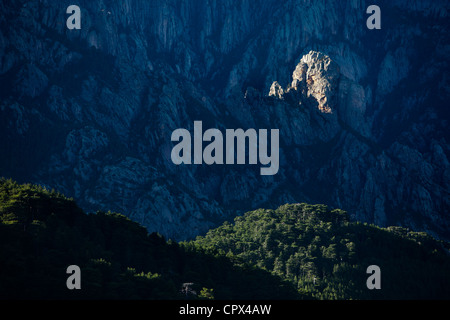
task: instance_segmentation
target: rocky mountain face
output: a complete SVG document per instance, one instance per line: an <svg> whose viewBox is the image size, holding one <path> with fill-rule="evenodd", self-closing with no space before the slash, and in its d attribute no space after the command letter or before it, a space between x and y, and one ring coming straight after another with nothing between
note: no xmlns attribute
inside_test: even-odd
<svg viewBox="0 0 450 320"><path fill-rule="evenodd" d="M99 1L78 1L81 12L81 30L66 28L68 3L61 1L5 1L0 4L0 149L0 176L46 185L74 198L86 210L112 210L126 214L149 229L178 240L191 238L244 211L296 202L322 203L347 210L353 219L383 225L397 224L430 233L440 238L450 239L449 90L449 5L447 1L376 1L381 10L381 30L369 30L366 25L368 1L183 0L157 0ZM191 131L196 120L203 122L203 129L280 129L280 168L275 176L261 176L258 165L175 165L171 160L171 133L179 127Z"/></svg>

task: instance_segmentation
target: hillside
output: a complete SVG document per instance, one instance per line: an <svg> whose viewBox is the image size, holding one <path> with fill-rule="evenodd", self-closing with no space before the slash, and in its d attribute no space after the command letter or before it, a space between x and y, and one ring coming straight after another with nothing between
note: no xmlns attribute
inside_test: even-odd
<svg viewBox="0 0 450 320"><path fill-rule="evenodd" d="M10 180L0 180L0 299L193 299L212 297L219 299L296 299L303 298L289 285L264 270L233 265L226 257L216 257L185 249L172 241L167 241L156 233L149 234L146 229L120 214L100 212L93 214L84 214L74 201L54 192L30 184L20 185ZM66 270L69 265L78 265L81 270L81 290L69 290L66 286L67 277ZM184 283L191 283L188 294L180 292Z"/></svg>
<svg viewBox="0 0 450 320"><path fill-rule="evenodd" d="M149 234L145 228L118 213L100 212L85 214L74 201L54 191L30 184L21 185L9 180L1 179L0 185L0 299L271 299L450 299L450 286L448 244L434 239L424 233L411 232L401 227L382 228L349 221L348 216L343 210L332 210L323 205L294 204L281 206L276 210L259 209L236 218L234 224L227 222L194 241L177 243L155 233ZM81 290L68 290L66 286L66 267L76 264L81 268ZM366 268L374 263L381 268L381 290L368 290L365 285L367 277ZM181 292L187 282L189 290Z"/></svg>
<svg viewBox="0 0 450 320"><path fill-rule="evenodd" d="M188 245L208 252L227 256L260 268L289 281L302 293L321 299L450 299L450 267L449 244L435 240L425 233L413 232L401 227L392 227L382 228L364 223L350 222L347 213L341 210L332 210L324 205L293 204L282 206L275 210L261 209L247 213L235 219L234 224L226 223L220 227L209 231L205 237L199 237ZM369 276L365 270L371 265L378 265L381 271L381 290L369 290L366 285L366 281Z"/></svg>

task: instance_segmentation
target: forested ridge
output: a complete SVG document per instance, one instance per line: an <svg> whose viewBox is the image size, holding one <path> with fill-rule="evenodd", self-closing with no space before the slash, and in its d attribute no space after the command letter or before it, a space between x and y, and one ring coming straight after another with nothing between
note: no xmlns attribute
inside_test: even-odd
<svg viewBox="0 0 450 320"><path fill-rule="evenodd" d="M400 227L382 228L350 221L346 212L321 205L297 204L284 205L275 210L261 209L246 213L194 240L177 243L154 233L149 234L145 228L118 213L106 212L84 213L74 201L55 191L31 184L19 184L11 180L0 179L0 299L450 299L450 260L448 243L436 240L424 233L413 232ZM69 290L66 286L68 265L78 265L81 270L81 290ZM369 290L366 286L368 265L378 265L381 270L381 290Z"/></svg>
<svg viewBox="0 0 450 320"><path fill-rule="evenodd" d="M311 205L302 203L282 206L275 210L259 209L236 218L233 224L227 223L216 229L210 230L205 237L198 237L196 241L187 244L210 254L214 253L229 256L275 274L293 284L299 292L320 299L433 299L450 298L450 260L448 243L437 241L424 232L414 232L404 228L395 226L384 228L357 222L350 222L347 213L338 209L333 210L324 205ZM381 290L369 290L366 285L366 281L369 276L365 270L371 265L378 265L381 271Z"/></svg>

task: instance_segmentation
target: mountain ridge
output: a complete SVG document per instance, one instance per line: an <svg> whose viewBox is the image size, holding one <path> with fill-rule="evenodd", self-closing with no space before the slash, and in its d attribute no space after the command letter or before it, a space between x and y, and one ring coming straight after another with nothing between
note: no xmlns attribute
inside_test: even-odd
<svg viewBox="0 0 450 320"><path fill-rule="evenodd" d="M147 229L119 213L107 212L85 213L70 199L59 193L31 184L19 184L11 180L0 179L0 263L2 271L0 275L0 295L1 299L62 300L72 299L181 300L187 299L282 300L315 299L378 299L387 300L446 299L450 296L448 268L450 264L450 243L433 239L429 234L413 232L401 227L381 228L373 225L351 222L347 213L339 209L332 209L324 205L286 204L274 210L260 209L246 213L194 240L178 243L155 233L150 234ZM81 271L81 290L69 290L65 283L70 275L65 272L69 265L77 265ZM381 270L381 289L371 290L366 287L367 267L377 265Z"/></svg>

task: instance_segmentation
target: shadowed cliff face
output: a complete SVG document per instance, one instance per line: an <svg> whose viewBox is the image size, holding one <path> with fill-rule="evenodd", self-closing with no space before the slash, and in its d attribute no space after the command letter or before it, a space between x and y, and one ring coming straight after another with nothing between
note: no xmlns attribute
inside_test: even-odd
<svg viewBox="0 0 450 320"><path fill-rule="evenodd" d="M67 30L67 3L56 1L10 1L1 4L0 61L0 146L2 151L0 175L24 181L44 184L75 198L87 210L102 208L122 212L151 230L178 240L192 237L241 212L261 207L274 207L289 202L324 203L347 210L354 219L385 225L399 224L449 239L450 178L448 121L449 71L448 6L446 1L380 1L382 30L367 30L366 25L368 2L362 1L81 1L81 30ZM260 176L260 165L174 165L171 160L173 129L185 128L192 132L195 119L203 121L203 129L280 129L280 170L275 176Z"/></svg>

